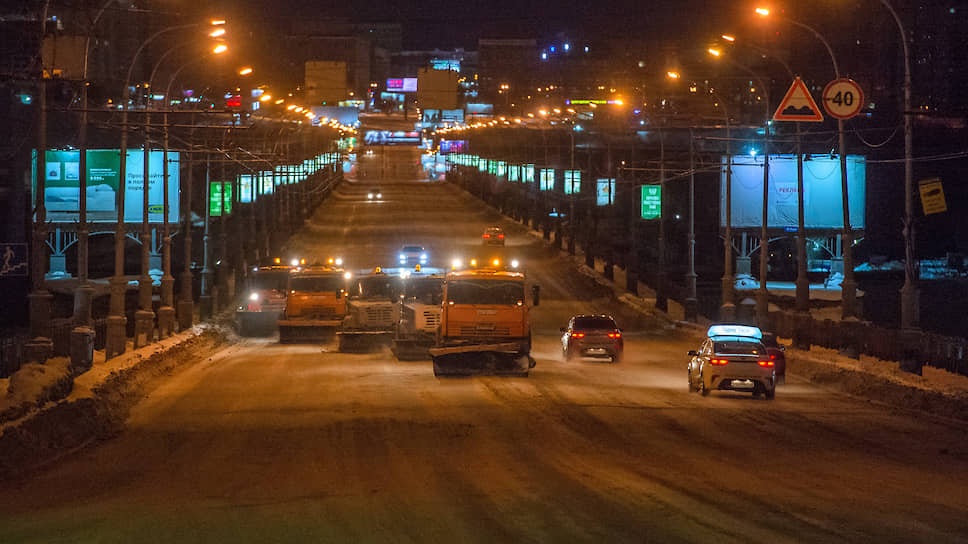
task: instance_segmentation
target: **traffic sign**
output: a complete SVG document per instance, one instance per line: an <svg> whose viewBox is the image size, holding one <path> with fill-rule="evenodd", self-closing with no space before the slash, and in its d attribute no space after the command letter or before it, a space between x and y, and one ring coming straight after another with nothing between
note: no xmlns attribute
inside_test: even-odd
<svg viewBox="0 0 968 544"><path fill-rule="evenodd" d="M822 122L824 118L817 105L805 85L799 77L797 77L787 92L773 116L774 121Z"/></svg>
<svg viewBox="0 0 968 544"><path fill-rule="evenodd" d="M856 116L864 106L864 94L859 84L848 78L841 78L832 81L825 86L822 96L824 108L829 115L837 119L845 120Z"/></svg>
<svg viewBox="0 0 968 544"><path fill-rule="evenodd" d="M919 189L923 211L925 215L940 213L947 211L946 203L940 178L932 178L919 181Z"/></svg>
<svg viewBox="0 0 968 544"><path fill-rule="evenodd" d="M26 243L4 243L0 242L0 278L13 277L24 277L28 275L28 247Z"/></svg>

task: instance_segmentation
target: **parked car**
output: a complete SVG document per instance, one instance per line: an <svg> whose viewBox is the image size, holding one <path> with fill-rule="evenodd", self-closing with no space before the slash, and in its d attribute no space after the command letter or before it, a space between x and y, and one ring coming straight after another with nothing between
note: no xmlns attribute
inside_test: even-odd
<svg viewBox="0 0 968 544"><path fill-rule="evenodd" d="M491 226L486 228L482 236L482 243L486 245L505 246L505 234L502 228L497 226Z"/></svg>
<svg viewBox="0 0 968 544"><path fill-rule="evenodd" d="M785 348L782 344L779 344L776 333L766 332L762 332L763 336L762 341L770 357L774 361L777 384L781 384L785 383L785 371L786 367Z"/></svg>
<svg viewBox="0 0 968 544"><path fill-rule="evenodd" d="M562 334L561 343L563 356L566 361L579 357L607 357L613 362L619 362L623 358L624 350L624 342L621 330L611 316L602 315L578 315L571 318L567 326L560 329Z"/></svg>
<svg viewBox="0 0 968 544"><path fill-rule="evenodd" d="M776 382L775 365L762 341L762 333L759 328L743 325L721 324L709 327L706 336L698 350L688 352L690 359L687 369L688 373L688 387L690 392L697 391L704 396L715 390L749 391L755 397L763 395L768 399L774 399Z"/></svg>

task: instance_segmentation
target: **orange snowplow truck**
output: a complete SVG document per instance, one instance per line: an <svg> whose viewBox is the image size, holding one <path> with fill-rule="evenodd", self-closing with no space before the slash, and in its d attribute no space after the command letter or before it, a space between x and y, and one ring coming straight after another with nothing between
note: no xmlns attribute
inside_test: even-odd
<svg viewBox="0 0 968 544"><path fill-rule="evenodd" d="M290 271L285 313L279 323L280 342L284 343L320 341L334 335L346 314L346 283L348 279L347 272L338 267L313 265L306 267L295 268Z"/></svg>
<svg viewBox="0 0 968 544"><path fill-rule="evenodd" d="M526 281L524 273L497 269L472 269L447 273L444 281L442 309L436 344L429 351L432 357L435 375L463 375L479 372L526 376L535 362L530 358L531 340L530 306L538 306L540 289L537 285L532 287L530 305L526 295Z"/></svg>

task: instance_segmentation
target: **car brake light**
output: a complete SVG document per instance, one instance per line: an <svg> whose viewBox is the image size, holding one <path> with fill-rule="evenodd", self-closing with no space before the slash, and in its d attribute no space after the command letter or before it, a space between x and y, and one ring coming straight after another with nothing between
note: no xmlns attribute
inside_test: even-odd
<svg viewBox="0 0 968 544"><path fill-rule="evenodd" d="M499 239L503 239L504 237L504 235L503 234L499 234L498 237Z"/></svg>
<svg viewBox="0 0 968 544"><path fill-rule="evenodd" d="M614 333L608 333L608 337L611 338L621 338L621 333L617 332L612 332Z"/></svg>
<svg viewBox="0 0 968 544"><path fill-rule="evenodd" d="M573 332L569 334L571 335L569 336L576 338L581 338L585 336L585 334L583 333L577 332Z"/></svg>
<svg viewBox="0 0 968 544"><path fill-rule="evenodd" d="M775 363L771 360L761 360L757 362L759 363L758 364L763 367L773 367Z"/></svg>
<svg viewBox="0 0 968 544"><path fill-rule="evenodd" d="M727 359L710 359L710 364L715 365L725 365L729 362L728 361Z"/></svg>
<svg viewBox="0 0 968 544"><path fill-rule="evenodd" d="M483 238L486 239L490 238L490 235L489 234L485 234L484 233Z"/></svg>
<svg viewBox="0 0 968 544"><path fill-rule="evenodd" d="M771 354L770 357L771 360L775 360L775 354Z"/></svg>

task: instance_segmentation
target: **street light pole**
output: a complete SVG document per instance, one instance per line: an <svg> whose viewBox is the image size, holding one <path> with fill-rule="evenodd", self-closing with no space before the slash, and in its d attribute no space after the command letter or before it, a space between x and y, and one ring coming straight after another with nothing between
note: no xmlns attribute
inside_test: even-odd
<svg viewBox="0 0 968 544"><path fill-rule="evenodd" d="M689 190L689 220L688 243L688 270L686 276L687 295L685 299L685 318L689 321L695 321L698 314L697 281L697 275L695 271L695 217L694 208L695 186L695 145L694 128L690 126L690 167Z"/></svg>
<svg viewBox="0 0 968 544"><path fill-rule="evenodd" d="M919 271L916 252L916 235L913 212L913 114L911 106L912 90L910 55L907 33L899 15L888 0L879 0L891 14L898 28L900 34L904 59L904 101L903 106L905 155L904 166L905 212L903 233L905 242L905 280L901 290L901 327L905 329L919 329Z"/></svg>

